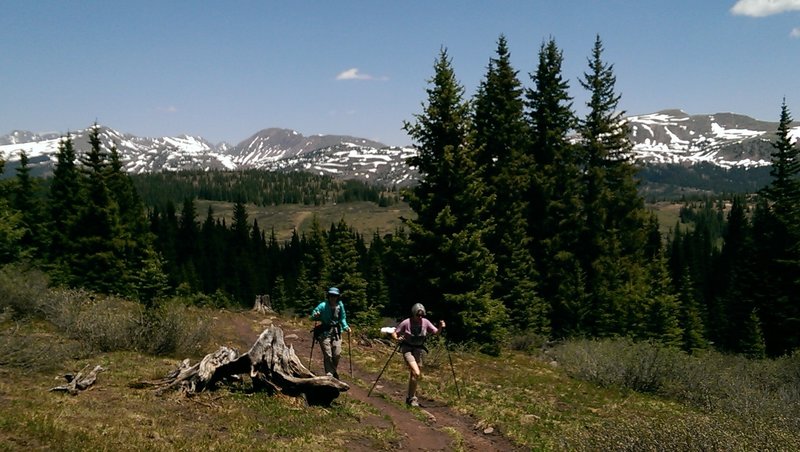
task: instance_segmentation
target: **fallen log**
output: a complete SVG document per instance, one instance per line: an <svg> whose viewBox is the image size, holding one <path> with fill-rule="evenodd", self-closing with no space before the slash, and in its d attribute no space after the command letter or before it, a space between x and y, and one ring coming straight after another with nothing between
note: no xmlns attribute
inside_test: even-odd
<svg viewBox="0 0 800 452"><path fill-rule="evenodd" d="M69 374L62 375L67 382L67 384L51 388L49 391L54 392L67 392L71 395L77 395L79 392L87 389L95 383L99 372L106 371L100 365L96 365L88 374L84 375L84 370L89 367L87 365L84 369L78 372L77 375Z"/></svg>
<svg viewBox="0 0 800 452"><path fill-rule="evenodd" d="M220 382L231 380L239 380L241 374L249 374L254 390L278 393L304 398L309 405L328 405L342 392L349 390L349 385L331 376L317 376L305 367L297 356L292 346L286 346L283 332L278 326L271 325L262 332L246 354L240 356L235 350L223 347L213 353L207 355L199 362L191 366L188 358L161 380L137 385L155 386L159 392L177 388L188 394L192 394L215 389Z"/></svg>

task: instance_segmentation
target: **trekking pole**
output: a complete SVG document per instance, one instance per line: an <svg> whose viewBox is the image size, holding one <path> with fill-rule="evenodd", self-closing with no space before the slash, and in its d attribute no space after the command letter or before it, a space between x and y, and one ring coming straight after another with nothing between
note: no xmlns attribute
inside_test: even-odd
<svg viewBox="0 0 800 452"><path fill-rule="evenodd" d="M456 389L458 398L460 398L460 392L459 390L453 363L449 348L447 344L447 339L448 338L444 337L445 346L448 356L451 369L454 380L454 382ZM443 332L444 334L444 330L443 328Z"/></svg>
<svg viewBox="0 0 800 452"><path fill-rule="evenodd" d="M317 326L315 321L315 323L314 328L311 330L312 336L311 350L309 360L308 370L311 371L312 360L313 356L313 351L316 339L315 331Z"/></svg>
<svg viewBox="0 0 800 452"><path fill-rule="evenodd" d="M388 366L392 358L397 351L400 347L402 343L402 341L398 341L397 345L394 349L392 353L381 371L377 377L371 388L368 393L368 398L375 387L379 379L382 375Z"/></svg>
<svg viewBox="0 0 800 452"><path fill-rule="evenodd" d="M352 357L351 336L349 328L347 332L348 334L348 352L349 356L350 368L351 380L353 377L353 370Z"/></svg>

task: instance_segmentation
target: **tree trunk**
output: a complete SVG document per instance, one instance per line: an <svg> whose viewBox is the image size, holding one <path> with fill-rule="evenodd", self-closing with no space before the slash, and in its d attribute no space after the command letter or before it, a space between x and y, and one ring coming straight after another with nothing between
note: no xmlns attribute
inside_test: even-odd
<svg viewBox="0 0 800 452"><path fill-rule="evenodd" d="M295 353L293 347L285 345L283 332L278 326L270 325L260 335L247 354L239 356L235 350L223 347L211 354L206 355L199 363L192 366L187 358L178 367L160 381L144 384L158 387L159 392L169 389L178 388L189 394L215 389L217 383L230 379L238 379L240 374L249 373L255 390L267 390L271 393L280 392L291 396L302 397L311 405L328 405L342 392L349 390L349 385L335 378L327 376L316 376L304 366Z"/></svg>
<svg viewBox="0 0 800 452"><path fill-rule="evenodd" d="M256 295L256 297L254 305L253 310L262 314L274 313L273 308L272 310L270 297L267 293L267 295Z"/></svg>

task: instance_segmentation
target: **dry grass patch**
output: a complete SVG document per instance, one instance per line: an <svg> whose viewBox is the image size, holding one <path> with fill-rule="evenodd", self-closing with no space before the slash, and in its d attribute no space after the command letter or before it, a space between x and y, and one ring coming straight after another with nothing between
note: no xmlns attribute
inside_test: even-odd
<svg viewBox="0 0 800 452"><path fill-rule="evenodd" d="M239 386L189 397L176 392L158 395L151 390L130 388L134 382L161 377L175 366L175 361L128 352L120 352L94 356L90 359L69 362L59 371L30 373L17 369L3 369L0 373L0 437L14 449L105 450L257 450L316 450L345 449L348 442L357 440L374 445L377 449L386 448L396 439L388 432L362 427L359 421L365 417L378 415L369 407L348 398L338 399L330 408L308 407L301 399L250 392L247 380ZM101 364L105 369L94 386L76 396L47 392L50 388L60 383L61 374L74 371L90 364Z"/></svg>

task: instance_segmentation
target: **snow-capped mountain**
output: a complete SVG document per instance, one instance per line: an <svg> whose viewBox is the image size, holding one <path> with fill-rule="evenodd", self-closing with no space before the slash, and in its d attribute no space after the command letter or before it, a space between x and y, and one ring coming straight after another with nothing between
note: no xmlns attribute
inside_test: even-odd
<svg viewBox="0 0 800 452"><path fill-rule="evenodd" d="M133 173L188 169L243 169L254 168L282 171L304 171L344 178L356 178L382 184L403 186L414 183L417 174L405 162L416 152L413 148L390 147L378 142L349 136L331 135L304 136L298 132L286 129L270 128L262 130L234 146L224 143L214 145L200 137L186 136L151 138L139 137L101 126L100 137L105 148L116 146L128 172ZM742 115L727 113L708 115L689 115L679 110L664 110L657 113L627 117L635 159L641 164L688 165L704 162L724 168L749 168L769 165L777 123L761 121ZM66 133L49 133L39 134L23 131L14 131L0 138L0 158L7 160L5 178L13 174L13 168L18 164L21 151L25 151L34 174L47 174L52 170L60 140ZM78 153L88 150L88 128L70 133ZM800 137L800 124L790 131L795 140Z"/></svg>
<svg viewBox="0 0 800 452"><path fill-rule="evenodd" d="M775 137L778 124L774 122L759 121L747 116L730 113L721 113L710 115L689 115L679 110L665 110L656 113L629 117L630 136L637 161L642 163L689 164L708 162L725 168L740 167L756 167L770 165L770 153L774 150L770 143ZM793 128L790 134L795 141L800 137L800 125Z"/></svg>

